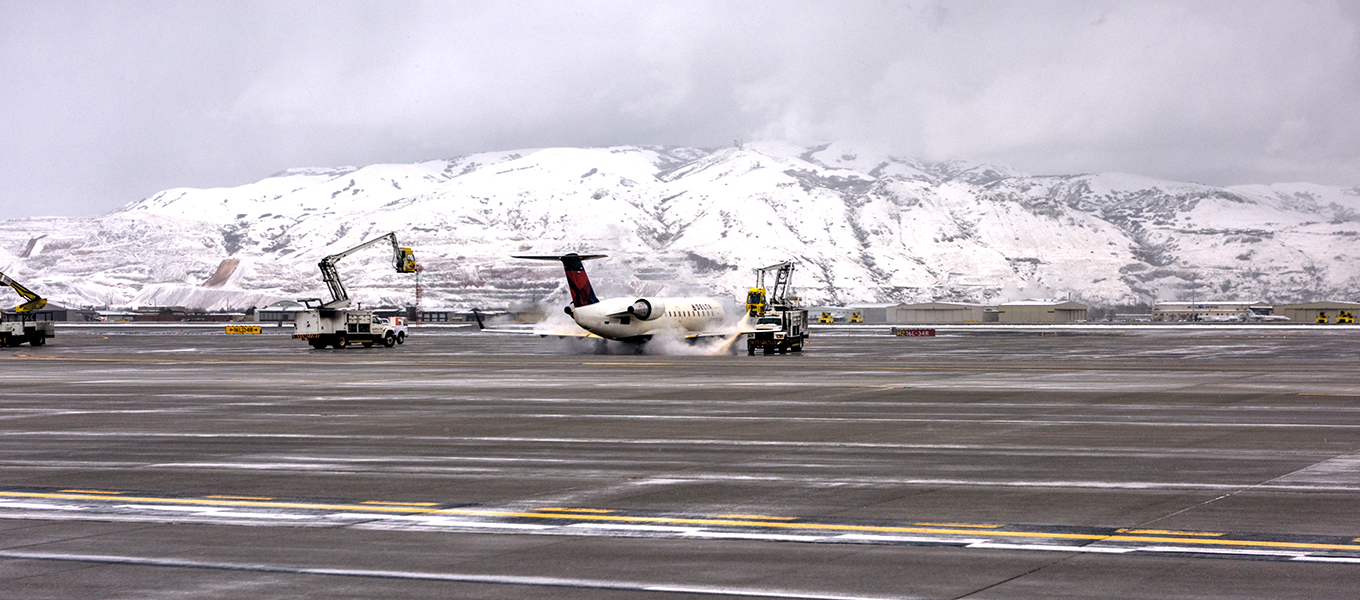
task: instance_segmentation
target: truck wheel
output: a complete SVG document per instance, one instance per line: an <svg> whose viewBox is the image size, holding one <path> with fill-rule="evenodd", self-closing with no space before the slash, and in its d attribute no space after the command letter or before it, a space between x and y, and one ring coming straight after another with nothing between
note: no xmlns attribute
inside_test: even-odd
<svg viewBox="0 0 1360 600"><path fill-rule="evenodd" d="M337 334L334 339L331 345L337 349L342 349L348 347L348 341L347 337L343 334Z"/></svg>
<svg viewBox="0 0 1360 600"><path fill-rule="evenodd" d="M396 343L396 337L393 333L389 331L383 336L382 342L384 346L389 348L393 347Z"/></svg>
<svg viewBox="0 0 1360 600"><path fill-rule="evenodd" d="M308 342L312 348L320 350L326 348L327 344L324 340L320 339L309 339Z"/></svg>
<svg viewBox="0 0 1360 600"><path fill-rule="evenodd" d="M396 335L396 344L403 344L407 335L403 332L398 332Z"/></svg>
<svg viewBox="0 0 1360 600"><path fill-rule="evenodd" d="M34 335L29 338L29 342L31 346L41 346L45 345L46 338L40 333Z"/></svg>

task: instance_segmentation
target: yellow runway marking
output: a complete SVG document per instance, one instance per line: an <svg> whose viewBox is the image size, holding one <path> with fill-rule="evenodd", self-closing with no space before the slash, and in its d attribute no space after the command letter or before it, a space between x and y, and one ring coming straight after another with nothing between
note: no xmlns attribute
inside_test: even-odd
<svg viewBox="0 0 1360 600"><path fill-rule="evenodd" d="M1144 537L1134 536L1117 536L1110 536L1106 539L1112 541L1171 542L1186 544L1283 548L1310 549L1351 550L1360 550L1360 545L1289 542L1259 541L1223 539L1183 538Z"/></svg>
<svg viewBox="0 0 1360 600"><path fill-rule="evenodd" d="M410 513L519 518L645 523L676 525L699 525L787 529L838 532L911 533L922 534L972 536L984 535L998 537L1042 539L1087 540L1094 542L1142 542L1273 548L1360 551L1360 543L1344 544L1224 539L1208 539L1201 537L1171 537L1221 534L1168 531L1166 536L1134 535L1126 534L1157 530L1124 530L1114 535L1023 531L979 531L978 525L950 524L906 526L893 526L792 522L775 522L734 515L729 518L648 517L597 514L593 511L612 512L601 509L555 509L559 512L464 509L437 509L414 506L399 506L364 504L316 504L312 503L170 498L121 496L119 492L85 491L66 490L58 493L20 492L0 492L0 497L12 497L87 500L116 500L122 502L136 502L193 505ZM593 512L564 512L584 510Z"/></svg>
<svg viewBox="0 0 1360 600"><path fill-rule="evenodd" d="M1215 537L1224 535L1223 533L1193 532L1160 530L1140 529L1121 529L1116 531L1119 533L1143 534L1154 535L1173 535L1196 536Z"/></svg>
<svg viewBox="0 0 1360 600"><path fill-rule="evenodd" d="M403 507L343 504L323 504L237 500L141 497L133 496L117 496L117 500L151 503L180 504L189 505L255 507L260 508L285 508L331 510L347 510L381 512L399 512L408 513L413 512L430 513L439 512L438 509L407 508ZM82 493L60 493L0 492L0 497L19 497L80 500L101 499L108 499L108 496L93 496ZM121 494L118 492L91 492L97 494Z"/></svg>
<svg viewBox="0 0 1360 600"><path fill-rule="evenodd" d="M211 495L206 498L219 499L248 500L272 500L275 498L268 497L238 496L228 495Z"/></svg>
<svg viewBox="0 0 1360 600"><path fill-rule="evenodd" d="M984 529L1005 527L1004 525L998 524L977 524L955 523L939 523L919 522L913 524L920 526L956 527L980 528Z"/></svg>
<svg viewBox="0 0 1360 600"><path fill-rule="evenodd" d="M553 507L549 508L541 508L536 510L545 511L579 513L611 513L616 511L605 509L581 508L566 508Z"/></svg>
<svg viewBox="0 0 1360 600"><path fill-rule="evenodd" d="M724 514L720 515L713 515L717 518L751 519L782 521L788 521L797 520L799 517L786 517L776 516L754 515L729 514Z"/></svg>
<svg viewBox="0 0 1360 600"><path fill-rule="evenodd" d="M427 503L394 502L376 501L364 501L360 504L369 505L380 505L403 506L412 506L421 507L438 506L440 503Z"/></svg>
<svg viewBox="0 0 1360 600"><path fill-rule="evenodd" d="M915 527L852 525L807 523L793 523L747 520L735 520L671 517L641 517L598 515L570 515L546 513L502 513L486 511L463 511L451 510L446 512L461 514L475 514L538 518L566 519L669 524L780 528L862 532L925 533L948 535L977 535L977 530L959 529L942 529ZM1002 536L1059 539L1080 539L1099 540L1108 537L1096 534L1071 534L1028 532L989 532L989 534ZM1354 547L1360 551L1360 546Z"/></svg>

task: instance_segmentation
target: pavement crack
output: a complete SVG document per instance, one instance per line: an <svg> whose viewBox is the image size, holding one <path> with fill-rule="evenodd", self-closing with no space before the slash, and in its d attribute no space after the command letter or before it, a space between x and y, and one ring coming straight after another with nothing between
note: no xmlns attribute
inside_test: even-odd
<svg viewBox="0 0 1360 600"><path fill-rule="evenodd" d="M1145 528L1165 520L1246 492L1268 486L1273 483L1307 470L1327 462L1350 456L1355 456L1360 453L1360 449L1333 456L1329 458L1258 483L1225 493L1213 498L1181 509L1154 519L1138 524L1133 528Z"/></svg>
<svg viewBox="0 0 1360 600"><path fill-rule="evenodd" d="M1046 569L1076 557L1076 554L1064 556L1046 563L1024 572L971 591L953 598L950 600L962 600L1028 576Z"/></svg>

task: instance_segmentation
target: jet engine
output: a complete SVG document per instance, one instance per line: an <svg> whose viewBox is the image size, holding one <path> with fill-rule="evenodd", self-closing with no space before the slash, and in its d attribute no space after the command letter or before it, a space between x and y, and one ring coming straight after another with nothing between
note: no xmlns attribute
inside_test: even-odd
<svg viewBox="0 0 1360 600"><path fill-rule="evenodd" d="M646 321L658 318L665 313L665 305L655 300L639 299L627 308L627 312L637 318Z"/></svg>

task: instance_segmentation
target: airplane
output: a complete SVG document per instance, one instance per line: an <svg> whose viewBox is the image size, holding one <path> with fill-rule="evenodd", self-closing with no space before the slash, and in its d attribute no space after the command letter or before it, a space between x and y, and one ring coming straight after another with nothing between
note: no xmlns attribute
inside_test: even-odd
<svg viewBox="0 0 1360 600"><path fill-rule="evenodd" d="M673 335L691 341L706 338L730 338L746 331L749 327L721 329L728 316L721 303L711 297L627 297L599 299L595 293L584 268L583 261L603 258L607 255L570 253L562 255L538 256L514 255L518 259L559 261L563 264L572 303L563 309L583 331L537 331L485 328L478 315L479 325L483 331L494 333L529 333L542 336L597 338L641 345L656 336Z"/></svg>

